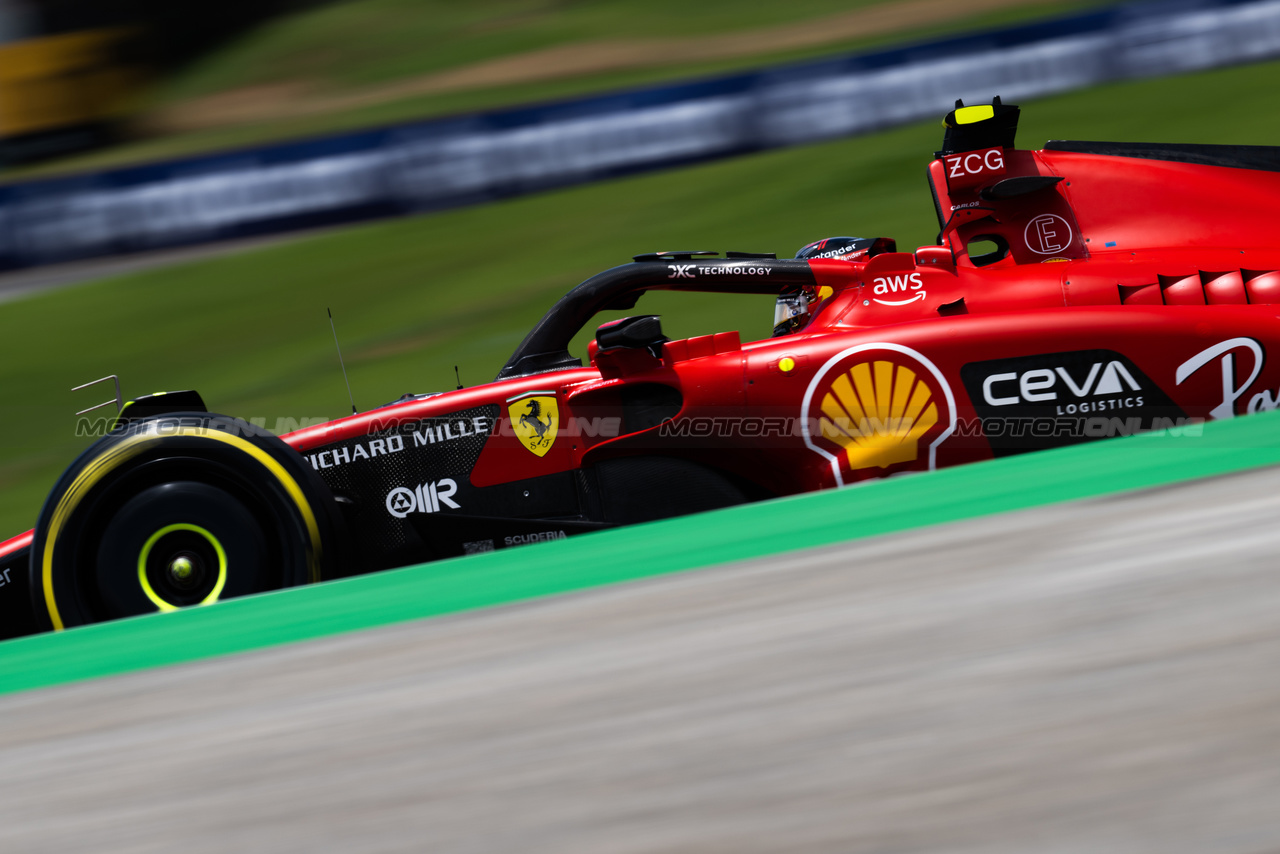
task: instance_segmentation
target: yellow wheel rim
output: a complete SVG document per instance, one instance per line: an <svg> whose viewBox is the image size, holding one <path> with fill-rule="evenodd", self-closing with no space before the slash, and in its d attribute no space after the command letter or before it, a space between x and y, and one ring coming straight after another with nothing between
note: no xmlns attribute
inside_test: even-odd
<svg viewBox="0 0 1280 854"><path fill-rule="evenodd" d="M176 531L188 531L203 537L214 549L218 558L218 570L216 582L211 592L197 605L206 605L217 601L225 585L227 578L227 561L226 554L220 542L214 535L204 528L189 523L179 523L166 526L153 533L144 544L138 558L138 574L140 584L146 596L162 611L173 611L180 607L169 602L156 593L149 581L146 570L147 560L153 547L163 536Z"/></svg>

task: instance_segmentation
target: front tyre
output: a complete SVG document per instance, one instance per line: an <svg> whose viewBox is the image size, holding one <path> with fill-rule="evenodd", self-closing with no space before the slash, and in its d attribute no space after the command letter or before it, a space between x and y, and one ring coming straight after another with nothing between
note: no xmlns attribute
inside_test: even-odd
<svg viewBox="0 0 1280 854"><path fill-rule="evenodd" d="M201 413L163 416L134 423L96 442L67 469L47 499L35 528L30 567L33 607L44 628L59 630L76 625L212 603L237 596L313 582L332 575L337 564L338 515L329 491L302 458L273 434L242 421Z"/></svg>

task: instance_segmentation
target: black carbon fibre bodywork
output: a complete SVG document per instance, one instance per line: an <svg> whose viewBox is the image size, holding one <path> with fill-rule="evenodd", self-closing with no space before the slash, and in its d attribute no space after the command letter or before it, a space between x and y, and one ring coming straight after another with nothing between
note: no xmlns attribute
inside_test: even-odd
<svg viewBox="0 0 1280 854"><path fill-rule="evenodd" d="M644 291L659 290L776 294L788 288L815 285L815 279L807 261L790 259L698 259L673 257L670 261L644 261L614 267L588 279L561 298L532 329L499 373L497 380L580 366L581 361L567 352L568 343L598 311L611 308L629 309Z"/></svg>
<svg viewBox="0 0 1280 854"><path fill-rule="evenodd" d="M1060 151L1187 163L1232 168L1280 172L1280 147L1272 146L1169 143L1102 142L1063 140L1049 140L1043 148L1047 151Z"/></svg>
<svg viewBox="0 0 1280 854"><path fill-rule="evenodd" d="M39 630L30 603L30 580L28 569L30 550L29 546L17 551L0 562L0 639L23 636Z"/></svg>

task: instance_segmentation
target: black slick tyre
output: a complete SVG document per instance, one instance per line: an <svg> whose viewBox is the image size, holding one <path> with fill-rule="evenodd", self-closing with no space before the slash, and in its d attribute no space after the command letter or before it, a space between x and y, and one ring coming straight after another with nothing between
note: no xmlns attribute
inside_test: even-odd
<svg viewBox="0 0 1280 854"><path fill-rule="evenodd" d="M273 434L242 421L206 413L165 415L128 424L94 443L65 471L45 502L35 528L29 572L33 610L45 629L57 630L112 619L205 604L262 591L310 583L332 576L339 563L340 522L331 494L304 459Z"/></svg>

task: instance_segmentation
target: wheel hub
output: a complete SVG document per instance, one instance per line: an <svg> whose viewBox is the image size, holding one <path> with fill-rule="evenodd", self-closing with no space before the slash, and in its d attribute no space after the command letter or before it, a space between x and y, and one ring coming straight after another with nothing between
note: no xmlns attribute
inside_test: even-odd
<svg viewBox="0 0 1280 854"><path fill-rule="evenodd" d="M227 580L227 555L219 539L208 529L190 523L178 523L165 526L152 534L142 547L137 564L138 580L144 594L160 611L167 611L186 606L211 603L217 601Z"/></svg>
<svg viewBox="0 0 1280 854"><path fill-rule="evenodd" d="M172 558L166 567L166 571L170 582L180 589L189 590L199 586L204 573L204 569L198 556L184 551Z"/></svg>

